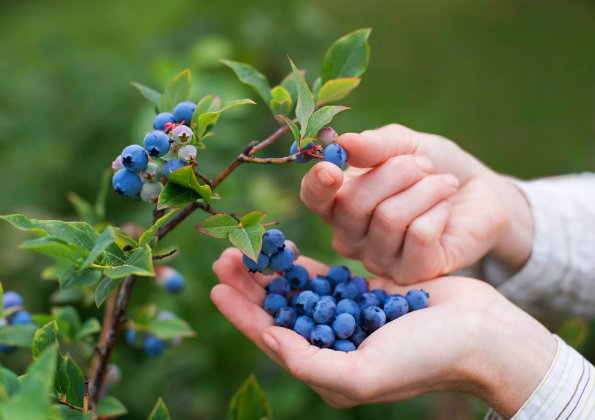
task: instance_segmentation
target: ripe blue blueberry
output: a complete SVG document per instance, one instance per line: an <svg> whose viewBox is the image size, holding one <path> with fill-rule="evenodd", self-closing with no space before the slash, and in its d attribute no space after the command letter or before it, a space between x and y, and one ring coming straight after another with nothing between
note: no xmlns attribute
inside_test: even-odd
<svg viewBox="0 0 595 420"><path fill-rule="evenodd" d="M262 241L262 252L265 252L267 254L273 254L283 249L285 239L284 235L280 230L276 229L271 229L263 234Z"/></svg>
<svg viewBox="0 0 595 420"><path fill-rule="evenodd" d="M156 203L162 190L165 187L159 182L147 182L142 186L140 194L141 199L146 202L151 203Z"/></svg>
<svg viewBox="0 0 595 420"><path fill-rule="evenodd" d="M319 295L311 291L306 290L300 293L297 299L296 305L298 309L299 315L306 315L312 317L313 313L313 307L320 299Z"/></svg>
<svg viewBox="0 0 595 420"><path fill-rule="evenodd" d="M143 344L143 349L146 354L153 357L159 356L163 351L165 347L163 341L158 338L153 336L148 336L145 340Z"/></svg>
<svg viewBox="0 0 595 420"><path fill-rule="evenodd" d="M362 309L368 306L380 306L379 298L378 298L376 294L368 292L364 293L357 297L356 301Z"/></svg>
<svg viewBox="0 0 595 420"><path fill-rule="evenodd" d="M312 317L317 324L329 324L333 319L335 315L336 311L336 305L331 301L326 299L324 300L320 300L314 304Z"/></svg>
<svg viewBox="0 0 595 420"><path fill-rule="evenodd" d="M426 308L428 306L428 302L429 294L423 290L412 289L406 294L405 299L406 299L410 309L413 311Z"/></svg>
<svg viewBox="0 0 595 420"><path fill-rule="evenodd" d="M173 113L176 123L182 123L190 125L191 123L192 116L197 105L189 101L178 103L175 107Z"/></svg>
<svg viewBox="0 0 595 420"><path fill-rule="evenodd" d="M293 331L294 331L303 337L308 341L310 341L312 331L315 326L315 322L311 317L307 316L299 316L296 320L293 327Z"/></svg>
<svg viewBox="0 0 595 420"><path fill-rule="evenodd" d="M128 329L126 333L126 340L130 346L135 348L139 348L142 346L142 342L139 342L136 331L131 329Z"/></svg>
<svg viewBox="0 0 595 420"><path fill-rule="evenodd" d="M173 270L174 274L169 276L164 279L164 286L167 291L171 293L177 293L181 291L184 287L184 278L182 274L175 270Z"/></svg>
<svg viewBox="0 0 595 420"><path fill-rule="evenodd" d="M362 294L368 292L369 292L369 284L367 280L360 276L356 276L350 279L350 281L357 287L359 293Z"/></svg>
<svg viewBox="0 0 595 420"><path fill-rule="evenodd" d="M174 123L175 119L173 114L169 112L162 112L157 115L154 120L153 125L154 129L156 130L165 131L167 127L166 128L165 124L170 123Z"/></svg>
<svg viewBox="0 0 595 420"><path fill-rule="evenodd" d="M288 281L290 285L291 289L296 290L303 289L301 288L305 287L308 281L309 275L305 267L296 264L285 272L285 277Z"/></svg>
<svg viewBox="0 0 595 420"><path fill-rule="evenodd" d="M137 174L129 171L125 169L121 169L113 175L112 182L114 188L117 193L124 196L128 196L133 197L139 194L143 185L141 177Z"/></svg>
<svg viewBox="0 0 595 420"><path fill-rule="evenodd" d="M33 322L32 317L30 313L24 310L23 310L16 312L12 317L12 325L21 325L30 324Z"/></svg>
<svg viewBox="0 0 595 420"><path fill-rule="evenodd" d="M181 168L189 165L188 163L183 161L179 159L171 159L165 163L163 170L163 172L168 179L169 179L170 175L170 171L173 172Z"/></svg>
<svg viewBox="0 0 595 420"><path fill-rule="evenodd" d="M269 257L266 253L261 252L258 257L257 263L250 258L245 255L244 254L242 260L244 265L248 268L250 272L261 272L269 263Z"/></svg>
<svg viewBox="0 0 595 420"><path fill-rule="evenodd" d="M283 248L283 249L270 256L270 267L275 271L282 272L291 268L294 264L293 252L288 248Z"/></svg>
<svg viewBox="0 0 595 420"><path fill-rule="evenodd" d="M334 266L329 269L326 276L329 281L330 281L332 285L336 286L340 283L348 281L351 277L351 273L349 269L345 266Z"/></svg>
<svg viewBox="0 0 595 420"><path fill-rule="evenodd" d="M191 162L195 160L197 154L197 150L195 146L191 145L185 145L180 148L178 152L178 155L180 159L186 162Z"/></svg>
<svg viewBox="0 0 595 420"><path fill-rule="evenodd" d="M24 299L17 293L13 291L9 291L4 293L3 298L3 304L4 308L7 308L15 306L22 306L24 302Z"/></svg>
<svg viewBox="0 0 595 420"><path fill-rule="evenodd" d="M137 173L142 171L146 166L148 162L148 155L146 150L142 147L138 145L130 145L123 150L121 156L122 163L127 170Z"/></svg>
<svg viewBox="0 0 595 420"><path fill-rule="evenodd" d="M336 340L332 350L346 352L346 353L357 350L355 345L352 341L344 339L338 339L340 340Z"/></svg>
<svg viewBox="0 0 595 420"><path fill-rule="evenodd" d="M324 295L330 295L332 291L332 287L329 281L325 278L320 276L316 276L316 277L309 281L307 285L307 290L311 290L321 296Z"/></svg>
<svg viewBox="0 0 595 420"><path fill-rule="evenodd" d="M296 293L292 295L289 301L289 306L293 309L297 316L298 312L297 304L297 300L299 296L299 293Z"/></svg>
<svg viewBox="0 0 595 420"><path fill-rule="evenodd" d="M337 144L331 144L325 148L324 153L324 161L330 162L336 165L341 168L347 160L347 153L342 147Z"/></svg>
<svg viewBox="0 0 595 420"><path fill-rule="evenodd" d="M146 135L143 141L144 147L152 157L161 157L165 155L169 152L170 148L170 140L168 136L162 131L152 131Z"/></svg>
<svg viewBox="0 0 595 420"><path fill-rule="evenodd" d="M274 325L277 326L292 329L295 321L295 313L293 309L289 307L283 307L276 311L274 315Z"/></svg>
<svg viewBox="0 0 595 420"><path fill-rule="evenodd" d="M354 300L348 299L343 299L338 302L337 307L337 315L345 313L352 315L357 322L360 317L361 308L359 306Z"/></svg>
<svg viewBox="0 0 595 420"><path fill-rule="evenodd" d="M354 332L350 338L357 347L371 334L368 331L364 330L361 324L357 324L355 328Z"/></svg>
<svg viewBox="0 0 595 420"><path fill-rule="evenodd" d="M369 331L374 331L386 324L386 315L380 307L376 306L369 306L362 309L360 316L361 322L364 328Z"/></svg>
<svg viewBox="0 0 595 420"><path fill-rule="evenodd" d="M312 156L305 154L301 154L295 159L296 163L306 163L312 160L313 158ZM290 150L290 155L292 155L296 153L298 153L298 147L297 142L294 142L291 147ZM303 151L310 149L314 146L314 142L310 142L309 144L305 146L302 150Z"/></svg>
<svg viewBox="0 0 595 420"><path fill-rule="evenodd" d="M0 353L4 353L3 354L9 355L15 352L17 348L17 347L0 344Z"/></svg>
<svg viewBox="0 0 595 420"><path fill-rule="evenodd" d="M357 287L353 283L349 282L338 283L334 290L333 295L339 302L343 299L355 299L359 293Z"/></svg>
<svg viewBox="0 0 595 420"><path fill-rule="evenodd" d="M290 288L289 282L285 278L281 277L277 277L270 282L265 288L267 294L279 294L285 297L289 296Z"/></svg>
<svg viewBox="0 0 595 420"><path fill-rule="evenodd" d="M318 131L317 138L320 144L325 147L337 143L338 137L337 132L331 127L324 127Z"/></svg>
<svg viewBox="0 0 595 420"><path fill-rule="evenodd" d="M312 331L310 340L312 344L318 347L323 348L332 348L335 342L335 336L334 332L330 326L326 325L316 325Z"/></svg>
<svg viewBox="0 0 595 420"><path fill-rule="evenodd" d="M351 336L355 330L356 322L353 316L347 313L338 314L332 323L332 327L335 333L338 338L345 339Z"/></svg>
<svg viewBox="0 0 595 420"><path fill-rule="evenodd" d="M337 300L331 295L322 295L324 296L320 296L320 300L328 300L332 301L335 305L337 304Z"/></svg>
<svg viewBox="0 0 595 420"><path fill-rule="evenodd" d="M409 308L407 300L403 296L399 295L390 295L385 301L383 309L389 322L407 313Z"/></svg>
<svg viewBox="0 0 595 420"><path fill-rule="evenodd" d="M385 300L388 298L388 295L384 290L380 289L376 289L371 292L372 293L373 293L378 297L379 301L379 305L376 306L379 306L381 308L383 308Z"/></svg>
<svg viewBox="0 0 595 420"><path fill-rule="evenodd" d="M287 301L285 297L281 295L277 294L269 294L264 298L263 305L263 309L272 316L274 315L277 310L287 307Z"/></svg>

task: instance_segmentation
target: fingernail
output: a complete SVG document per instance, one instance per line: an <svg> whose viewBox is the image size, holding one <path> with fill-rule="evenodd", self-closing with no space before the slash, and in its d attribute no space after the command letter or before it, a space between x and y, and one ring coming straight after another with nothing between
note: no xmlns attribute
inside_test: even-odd
<svg viewBox="0 0 595 420"><path fill-rule="evenodd" d="M324 186L326 187L330 187L335 184L335 181L333 177L324 169L320 169L317 173L317 177L319 182Z"/></svg>
<svg viewBox="0 0 595 420"><path fill-rule="evenodd" d="M433 165L431 160L428 157L424 156L415 156L414 159L415 161L423 172L427 173L431 173L433 169Z"/></svg>
<svg viewBox="0 0 595 420"><path fill-rule="evenodd" d="M459 185L459 180L454 175L450 174L443 174L441 175L446 182L454 188L458 187Z"/></svg>
<svg viewBox="0 0 595 420"><path fill-rule="evenodd" d="M277 341L270 334L266 333L261 333L261 338L266 345L273 351L277 353L279 349L279 345Z"/></svg>

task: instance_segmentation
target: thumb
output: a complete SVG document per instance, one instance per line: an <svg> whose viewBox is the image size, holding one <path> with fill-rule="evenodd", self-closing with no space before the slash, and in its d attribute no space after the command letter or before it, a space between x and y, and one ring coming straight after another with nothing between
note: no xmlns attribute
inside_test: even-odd
<svg viewBox="0 0 595 420"><path fill-rule="evenodd" d="M319 215L327 224L330 220L335 201L335 195L343 183L343 173L339 167L329 162L319 162L304 176L301 186L300 198L309 209Z"/></svg>

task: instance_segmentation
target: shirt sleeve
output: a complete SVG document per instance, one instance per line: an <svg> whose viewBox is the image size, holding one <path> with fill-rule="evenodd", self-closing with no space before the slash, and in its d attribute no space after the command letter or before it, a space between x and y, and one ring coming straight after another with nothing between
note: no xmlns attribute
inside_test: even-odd
<svg viewBox="0 0 595 420"><path fill-rule="evenodd" d="M582 420L595 419L595 368L575 350L555 335L558 342L558 350L549 370L537 388L511 420L552 420L556 419L575 420ZM492 408L487 414L484 420L503 420Z"/></svg>

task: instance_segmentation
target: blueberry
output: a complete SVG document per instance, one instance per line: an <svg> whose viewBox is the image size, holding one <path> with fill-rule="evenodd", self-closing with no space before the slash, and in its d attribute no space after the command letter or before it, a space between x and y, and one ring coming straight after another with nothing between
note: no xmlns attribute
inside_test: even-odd
<svg viewBox="0 0 595 420"><path fill-rule="evenodd" d="M242 260L244 265L248 268L250 272L261 272L269 263L269 257L266 253L261 252L258 257L258 261L256 262L244 254Z"/></svg>
<svg viewBox="0 0 595 420"><path fill-rule="evenodd" d="M335 342L335 336L334 332L330 326L326 325L316 325L312 331L310 340L312 344L318 347L323 348L332 348Z"/></svg>
<svg viewBox="0 0 595 420"><path fill-rule="evenodd" d="M263 305L264 310L272 316L274 315L277 310L287 307L287 301L285 297L281 295L277 294L269 294L264 298Z"/></svg>
<svg viewBox="0 0 595 420"><path fill-rule="evenodd" d="M336 286L340 283L348 281L351 277L351 273L349 269L345 266L334 266L329 269L326 276L329 281L330 281L332 285Z"/></svg>
<svg viewBox="0 0 595 420"><path fill-rule="evenodd" d="M17 293L13 291L9 291L4 293L3 298L3 302L4 308L7 308L15 306L22 306L24 302L24 299Z"/></svg>
<svg viewBox="0 0 595 420"><path fill-rule="evenodd" d="M362 324L357 324L355 328L354 332L350 338L357 347L368 337L370 333L363 329L364 328L360 325Z"/></svg>
<svg viewBox="0 0 595 420"><path fill-rule="evenodd" d="M169 179L170 175L170 171L173 172L181 168L189 165L188 163L183 161L179 159L173 159L166 162L163 169L163 172L168 179Z"/></svg>
<svg viewBox="0 0 595 420"><path fill-rule="evenodd" d="M355 276L350 280L358 289L359 294L363 294L364 293L369 292L369 284L367 280L360 276Z"/></svg>
<svg viewBox="0 0 595 420"><path fill-rule="evenodd" d="M302 289L307 284L309 276L306 268L300 265L295 265L286 271L284 275L288 281L290 285L291 289L296 290Z"/></svg>
<svg viewBox="0 0 595 420"><path fill-rule="evenodd" d="M122 374L120 369L116 364L112 363L107 366L107 368L104 382L105 386L112 386L116 385L120 382L122 378Z"/></svg>
<svg viewBox="0 0 595 420"><path fill-rule="evenodd" d="M269 254L273 254L284 248L284 243L285 239L284 235L280 230L276 229L271 229L263 234L262 241L262 252Z"/></svg>
<svg viewBox="0 0 595 420"><path fill-rule="evenodd" d="M0 353L4 353L3 354L9 355L15 352L17 348L17 347L0 344Z"/></svg>
<svg viewBox="0 0 595 420"><path fill-rule="evenodd" d="M173 129L172 136L177 145L186 145L192 140L193 134L192 130L188 126L184 125L180 125Z"/></svg>
<svg viewBox="0 0 595 420"><path fill-rule="evenodd" d="M333 350L345 352L347 353L356 350L356 346L355 345L352 341L344 339L338 339L340 340L336 340L334 346L333 345Z"/></svg>
<svg viewBox="0 0 595 420"><path fill-rule="evenodd" d="M283 249L271 255L270 260L270 264L271 268L275 271L282 272L290 269L294 264L293 252L288 248L283 248Z"/></svg>
<svg viewBox="0 0 595 420"><path fill-rule="evenodd" d="M277 310L274 315L274 325L277 326L292 329L295 321L295 314L294 310L290 307L284 307Z"/></svg>
<svg viewBox="0 0 595 420"><path fill-rule="evenodd" d="M121 169L113 175L112 182L115 191L120 195L133 197L140 193L143 184L142 180L138 174L130 172L125 169Z"/></svg>
<svg viewBox="0 0 595 420"><path fill-rule="evenodd" d="M381 308L383 308L385 300L388 298L388 295L384 290L380 289L376 289L371 291L371 293L373 293L378 297L379 301L379 305L376 306L379 306Z"/></svg>
<svg viewBox="0 0 595 420"><path fill-rule="evenodd" d="M312 317L317 324L328 324L332 321L335 316L336 310L336 305L331 301L326 299L324 300L320 300L314 304Z"/></svg>
<svg viewBox="0 0 595 420"><path fill-rule="evenodd" d="M386 324L386 316L384 312L380 307L376 306L369 306L362 309L360 316L361 321L364 328L369 331L374 331Z"/></svg>
<svg viewBox="0 0 595 420"><path fill-rule="evenodd" d="M162 190L165 187L159 182L147 182L142 186L140 194L141 199L146 202L151 203L156 203Z"/></svg>
<svg viewBox="0 0 595 420"><path fill-rule="evenodd" d="M313 308L316 302L318 302L320 299L319 295L311 291L307 291L307 290L300 293L297 299L296 305L298 309L299 315L306 315L312 317L313 313Z"/></svg>
<svg viewBox="0 0 595 420"><path fill-rule="evenodd" d="M121 155L118 155L116 159L112 162L112 168L114 172L114 173L121 169L124 169L124 166L121 159Z"/></svg>
<svg viewBox="0 0 595 420"><path fill-rule="evenodd" d="M403 296L399 295L390 295L385 301L383 309L389 322L407 313L409 308L407 300Z"/></svg>
<svg viewBox="0 0 595 420"><path fill-rule="evenodd" d="M348 299L343 299L338 302L337 307L337 314L347 313L353 316L356 321L360 319L360 313L361 309L358 304L354 300Z"/></svg>
<svg viewBox="0 0 595 420"><path fill-rule="evenodd" d="M342 147L337 144L331 144L325 148L324 153L324 161L330 162L336 165L341 168L345 164L347 160L347 153Z"/></svg>
<svg viewBox="0 0 595 420"><path fill-rule="evenodd" d="M140 175L143 180L156 182L160 180L162 173L162 169L156 164L150 161Z"/></svg>
<svg viewBox="0 0 595 420"><path fill-rule="evenodd" d="M194 161L196 157L197 151L196 147L192 145L185 145L180 148L178 152L178 157L182 160L186 162L190 162Z"/></svg>
<svg viewBox="0 0 595 420"><path fill-rule="evenodd" d="M24 310L23 310L16 312L12 317L12 325L20 325L31 324L33 321L30 313Z"/></svg>
<svg viewBox="0 0 595 420"><path fill-rule="evenodd" d="M170 148L170 138L162 131L152 131L145 136L143 141L144 147L152 157L161 157L165 155L169 152Z"/></svg>
<svg viewBox="0 0 595 420"><path fill-rule="evenodd" d="M332 301L336 306L337 302L337 301L334 296L330 295L322 295L324 296L320 296L320 300L328 300Z"/></svg>
<svg viewBox="0 0 595 420"><path fill-rule="evenodd" d="M355 330L356 322L353 316L347 313L338 314L332 323L332 327L335 333L338 338L345 339L351 336Z"/></svg>
<svg viewBox="0 0 595 420"><path fill-rule="evenodd" d="M405 298L408 304L410 309L413 311L426 308L428 306L428 302L429 294L423 290L412 289L406 294Z"/></svg>
<svg viewBox="0 0 595 420"><path fill-rule="evenodd" d="M176 123L184 123L190 125L193 114L197 105L189 101L184 102L178 103L174 109L173 113Z"/></svg>
<svg viewBox="0 0 595 420"><path fill-rule="evenodd" d="M285 240L284 242L284 246L292 250L294 254L294 261L295 261L299 258L300 254L300 252L296 245L293 241L289 240Z"/></svg>
<svg viewBox="0 0 595 420"><path fill-rule="evenodd" d="M127 170L137 173L142 171L146 166L148 162L148 155L146 150L142 147L138 145L130 145L123 150L121 156L122 163Z"/></svg>
<svg viewBox="0 0 595 420"><path fill-rule="evenodd" d="M174 123L175 119L173 114L169 112L162 112L157 115L154 120L153 125L154 129L156 130L165 131L167 127L166 128L165 124L170 123Z"/></svg>
<svg viewBox="0 0 595 420"><path fill-rule="evenodd" d="M143 349L146 355L155 357L160 355L163 351L165 347L163 341L158 338L153 336L148 336L145 340L143 344Z"/></svg>
<svg viewBox="0 0 595 420"><path fill-rule="evenodd" d="M267 294L279 294L285 297L289 296L290 287L289 282L285 278L281 277L277 277L270 282L265 288Z"/></svg>
<svg viewBox="0 0 595 420"><path fill-rule="evenodd" d="M297 300L299 296L299 293L296 293L292 295L289 301L289 305L296 313L297 315L298 311L297 304Z"/></svg>
<svg viewBox="0 0 595 420"><path fill-rule="evenodd" d="M324 295L330 295L332 291L332 287L329 281L325 277L317 276L308 282L307 286L307 290L311 290L321 296Z"/></svg>
<svg viewBox="0 0 595 420"><path fill-rule="evenodd" d="M295 159L296 163L306 163L312 160L314 158L313 157L307 154L301 154ZM297 142L294 142L291 147L290 150L290 155L292 155L296 153L298 153L298 147ZM313 144L315 143L311 142L303 148L301 149L304 150L310 149L315 145Z"/></svg>
<svg viewBox="0 0 595 420"><path fill-rule="evenodd" d="M164 280L163 284L165 288L168 292L174 293L178 293L183 289L184 285L184 278L182 274L175 270L172 270L174 274L166 277Z"/></svg>
<svg viewBox="0 0 595 420"><path fill-rule="evenodd" d="M299 316L296 320L293 327L293 331L294 331L303 337L308 341L310 341L312 331L315 326L315 322L311 317L307 316Z"/></svg>
<svg viewBox="0 0 595 420"><path fill-rule="evenodd" d="M136 348L140 348L142 344L138 339L136 330L128 329L126 333L126 340L130 346Z"/></svg>
<svg viewBox="0 0 595 420"><path fill-rule="evenodd" d="M380 306L380 302L379 299L376 294L368 292L364 293L357 297L356 301L360 307L361 308L363 309L364 307L371 306Z"/></svg>
<svg viewBox="0 0 595 420"><path fill-rule="evenodd" d="M319 130L317 136L317 141L325 147L337 143L338 137L337 132L331 127L326 127Z"/></svg>
<svg viewBox="0 0 595 420"><path fill-rule="evenodd" d="M335 288L334 293L333 291L333 296L339 301L343 299L354 299L359 295L357 288L353 283L349 282L344 282L338 284Z"/></svg>

